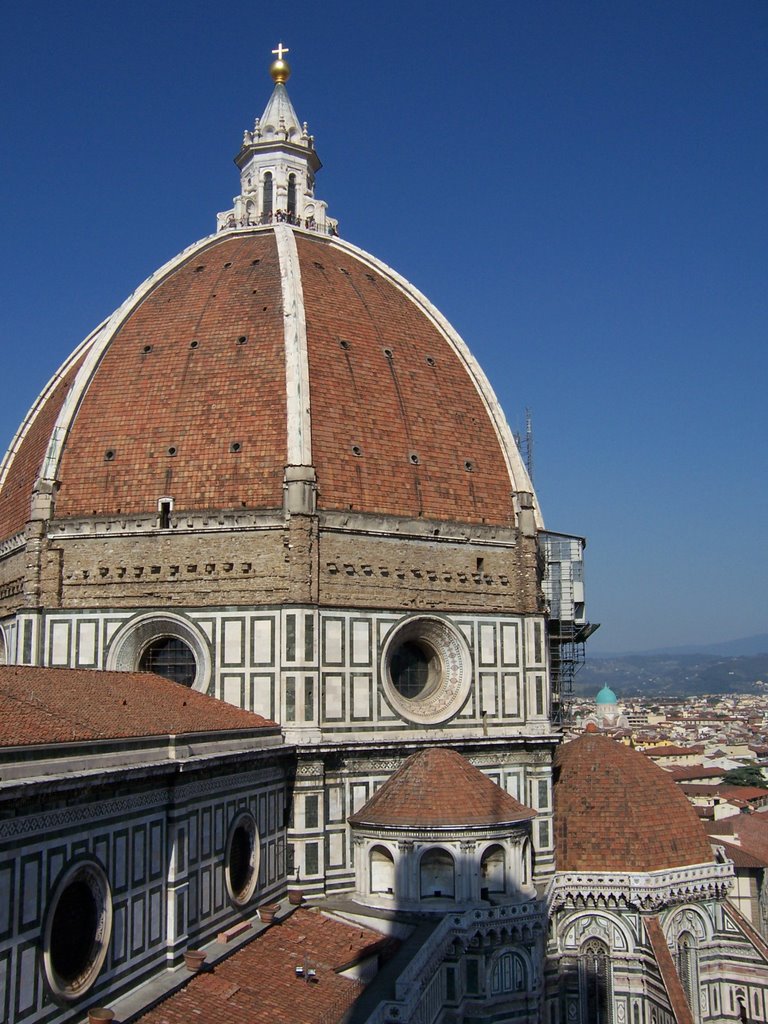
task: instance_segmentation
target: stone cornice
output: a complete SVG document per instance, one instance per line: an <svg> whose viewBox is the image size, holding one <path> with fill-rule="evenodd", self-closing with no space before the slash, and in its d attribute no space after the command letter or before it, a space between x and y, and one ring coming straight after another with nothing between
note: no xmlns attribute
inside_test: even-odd
<svg viewBox="0 0 768 1024"><path fill-rule="evenodd" d="M653 872L633 872L629 873L609 872L560 872L555 875L549 893L550 910L572 908L576 909L588 906L615 907L631 907L644 912L654 912L666 906L701 899L720 899L725 897L733 884L734 876L733 866L729 863L708 863Z"/></svg>

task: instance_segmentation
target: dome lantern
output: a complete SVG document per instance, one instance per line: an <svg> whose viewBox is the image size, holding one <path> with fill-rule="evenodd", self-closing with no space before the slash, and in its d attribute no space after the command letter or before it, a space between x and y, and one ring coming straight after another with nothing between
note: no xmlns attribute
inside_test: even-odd
<svg viewBox="0 0 768 1024"><path fill-rule="evenodd" d="M284 85L292 72L290 66L282 56L290 51L281 42L273 52L277 58L270 66L270 75L276 85L261 117L257 117L252 131L245 130L241 148L234 160L240 171L241 191L234 199L234 207L217 215L217 230L250 228L285 223L331 235L337 235L338 222L327 216L327 203L316 198L314 192L315 174L322 166L314 147L314 138L309 132L307 122L300 122Z"/></svg>

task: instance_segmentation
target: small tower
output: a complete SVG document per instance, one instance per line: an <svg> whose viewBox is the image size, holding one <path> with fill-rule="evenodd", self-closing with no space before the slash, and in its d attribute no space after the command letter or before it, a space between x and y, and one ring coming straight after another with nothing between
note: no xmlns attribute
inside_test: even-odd
<svg viewBox="0 0 768 1024"><path fill-rule="evenodd" d="M292 72L283 55L289 51L280 43L273 53L277 55L270 68L270 74L275 84L273 92L261 117L256 119L253 130L244 132L242 148L235 158L241 176L241 190L231 210L217 215L217 230L259 227L282 222L332 235L337 235L337 221L327 217L327 203L314 197L315 174L322 166L314 147L314 137L309 134L307 122L300 123L284 85Z"/></svg>

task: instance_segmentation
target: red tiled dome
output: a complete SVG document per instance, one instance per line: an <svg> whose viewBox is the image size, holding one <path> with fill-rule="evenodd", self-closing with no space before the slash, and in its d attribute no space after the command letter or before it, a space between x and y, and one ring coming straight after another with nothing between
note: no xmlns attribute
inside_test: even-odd
<svg viewBox="0 0 768 1024"><path fill-rule="evenodd" d="M555 789L555 832L556 860L559 871L652 871L713 861L711 848L695 810L670 776L644 755L607 737L586 734L560 747L556 756Z"/></svg>
<svg viewBox="0 0 768 1024"><path fill-rule="evenodd" d="M273 228L224 233L195 246L159 271L85 344L79 365L72 366L39 402L0 483L0 541L20 531L28 518L32 489L48 449L47 469L56 479L55 518L156 513L159 497L173 496L176 510L276 509L282 506L284 469L291 459L290 371L286 371L286 324L293 314L285 305L285 260ZM297 315L306 326L306 413L311 417L311 463L317 468L318 508L506 525L513 525L513 491L531 489L505 423L482 373L451 329L418 292L384 266L342 241L296 230L293 234L303 308ZM59 461L51 470L51 450Z"/></svg>
<svg viewBox="0 0 768 1024"><path fill-rule="evenodd" d="M527 820L536 816L536 812L520 803L454 750L442 748L428 748L411 755L363 807L348 819L351 824L402 827L455 827L502 824Z"/></svg>

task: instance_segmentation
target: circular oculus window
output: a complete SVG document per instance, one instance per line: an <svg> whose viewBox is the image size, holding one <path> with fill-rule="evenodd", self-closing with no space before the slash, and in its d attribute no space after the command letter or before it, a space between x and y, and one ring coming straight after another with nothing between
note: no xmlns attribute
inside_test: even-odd
<svg viewBox="0 0 768 1024"><path fill-rule="evenodd" d="M146 613L128 622L113 639L107 655L106 666L107 670L132 671L151 671L197 690L206 690L211 676L211 658L207 642L194 624L190 621L172 613Z"/></svg>
<svg viewBox="0 0 768 1024"><path fill-rule="evenodd" d="M397 714L409 721L426 724L436 724L446 721L457 714L467 699L471 683L471 662L469 650L463 636L444 620L436 617L418 616L409 619L393 629L383 646L381 669L385 694L390 705Z"/></svg>
<svg viewBox="0 0 768 1024"><path fill-rule="evenodd" d="M252 897L257 886L260 853L258 833L253 815L246 811L238 815L231 824L225 850L225 880L228 893L233 903L238 906L244 906Z"/></svg>
<svg viewBox="0 0 768 1024"><path fill-rule="evenodd" d="M77 999L92 987L107 955L112 925L112 905L108 879L97 861L83 860L65 870L55 886L46 913L43 940L43 960L46 979L53 993L57 998L69 1001Z"/></svg>

